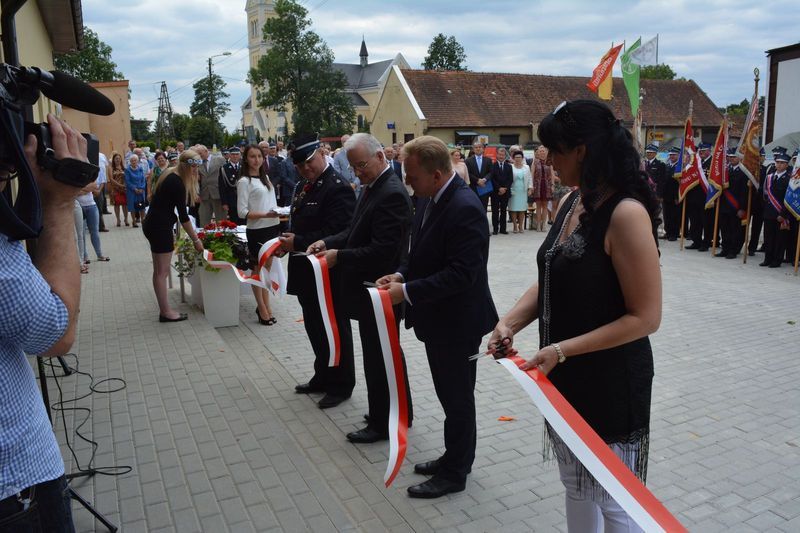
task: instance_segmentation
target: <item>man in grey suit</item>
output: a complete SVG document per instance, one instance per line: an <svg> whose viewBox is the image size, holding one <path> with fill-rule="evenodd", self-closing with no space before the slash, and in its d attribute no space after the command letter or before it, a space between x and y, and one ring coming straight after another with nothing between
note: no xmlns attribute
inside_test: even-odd
<svg viewBox="0 0 800 533"><path fill-rule="evenodd" d="M342 147L335 156L333 166L336 171L350 184L354 191L358 191L360 184L360 179L355 174L348 160L346 150L344 149L344 145L351 136L346 134L341 137Z"/></svg>
<svg viewBox="0 0 800 533"><path fill-rule="evenodd" d="M202 159L202 163L199 167L200 206L199 211L199 226L204 226L210 222L213 214L213 218L218 221L224 220L226 216L222 208L221 199L218 184L219 172L225 162L224 157L211 157L209 151L205 145L197 145L196 150Z"/></svg>

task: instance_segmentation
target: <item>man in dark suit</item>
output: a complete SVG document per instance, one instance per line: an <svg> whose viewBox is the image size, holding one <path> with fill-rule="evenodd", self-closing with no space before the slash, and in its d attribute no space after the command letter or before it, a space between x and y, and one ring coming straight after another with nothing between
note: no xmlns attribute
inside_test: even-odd
<svg viewBox="0 0 800 533"><path fill-rule="evenodd" d="M768 174L766 178L761 184L761 193L763 201L764 241L765 260L758 265L773 268L780 268L787 244L790 228L790 214L784 203L785 194L789 184L790 176L788 172L788 165L790 158L784 151L774 156L775 162L774 171Z"/></svg>
<svg viewBox="0 0 800 533"><path fill-rule="evenodd" d="M493 190L491 194L492 206L492 226L494 235L500 234L507 234L507 208L510 195L510 190L513 183L513 172L511 166L506 157L507 153L504 147L497 148L497 161L492 164L491 179Z"/></svg>
<svg viewBox="0 0 800 533"><path fill-rule="evenodd" d="M397 273L386 275L377 281L379 287L389 291L393 303L406 302L406 328L413 327L416 337L424 343L436 392L445 412L444 432L445 452L440 458L414 466L416 473L434 476L425 482L408 488L409 496L417 498L432 498L463 490L475 457L476 427L474 391L476 376L476 362L467 359L479 350L481 338L495 327L498 317L489 289L487 269L489 237L486 231L485 211L479 201L452 169L448 149L440 139L424 135L407 143L403 150L407 180L420 200L413 225L409 257Z"/></svg>
<svg viewBox="0 0 800 533"><path fill-rule="evenodd" d="M402 180L402 166L400 162L396 158L397 154L392 146L388 146L384 148L384 153L386 157L387 162L391 170Z"/></svg>
<svg viewBox="0 0 800 533"><path fill-rule="evenodd" d="M492 162L491 158L484 156L484 144L476 141L473 145L473 155L467 158L465 162L468 171L470 182L470 188L479 196L485 212L487 207L491 191L485 191L481 190L491 183Z"/></svg>
<svg viewBox="0 0 800 533"><path fill-rule="evenodd" d="M658 148L655 144L647 144L645 151L645 167L651 186L662 204L662 217L664 210L663 204L664 190L667 183L667 167L665 163L659 160L657 156Z"/></svg>
<svg viewBox="0 0 800 533"><path fill-rule="evenodd" d="M722 250L716 255L730 259L735 259L741 249L744 242L744 228L741 223L746 217L747 188L748 178L740 166L740 160L736 152L737 148L730 148L727 153L728 166L727 171L728 186L723 191L719 202L719 224L721 236L721 244Z"/></svg>
<svg viewBox="0 0 800 533"><path fill-rule="evenodd" d="M680 205L678 201L679 189L679 181L673 176L681 170L677 168L679 155L681 150L677 147L672 147L669 151L668 160L666 164L666 175L662 199L665 236L668 241L676 241L680 232L680 217L681 219Z"/></svg>
<svg viewBox="0 0 800 533"><path fill-rule="evenodd" d="M326 161L320 149L316 134L297 135L292 146L292 160L303 180L299 182L292 201L289 232L281 234L282 253L297 251L304 252L311 243L326 236L338 233L348 225L352 216L355 203L355 197L349 185ZM341 353L339 367L329 367L329 347L321 316L315 284L309 261L301 256L290 257L288 274L287 293L296 295L303 310L304 325L314 353L314 375L309 382L295 386L296 393L322 392L326 394L318 404L320 408L333 407L350 397L355 384L354 362L351 327L341 307L343 296L337 292L336 273L330 272L334 306L340 338Z"/></svg>
<svg viewBox="0 0 800 533"><path fill-rule="evenodd" d="M310 244L307 252L323 255L339 276L343 294L347 295L346 311L349 318L358 320L362 347L365 378L367 386L369 408L367 427L347 434L347 439L356 443L367 443L388 439L389 403L389 390L380 341L374 315L363 282L372 282L387 272L395 272L407 254L412 215L411 202L406 189L400 179L389 167L380 144L373 136L363 133L353 135L344 145L349 163L361 181L362 189L351 224L339 233ZM410 389L406 380L406 395L408 399L409 427L413 418ZM394 312L398 322L402 311L398 308Z"/></svg>
<svg viewBox="0 0 800 533"><path fill-rule="evenodd" d="M224 164L219 173L219 189L223 210L226 214L228 219L237 224L247 223L238 216L237 207L237 182L240 177L240 159L241 155L238 147L234 146L228 150L228 161Z"/></svg>

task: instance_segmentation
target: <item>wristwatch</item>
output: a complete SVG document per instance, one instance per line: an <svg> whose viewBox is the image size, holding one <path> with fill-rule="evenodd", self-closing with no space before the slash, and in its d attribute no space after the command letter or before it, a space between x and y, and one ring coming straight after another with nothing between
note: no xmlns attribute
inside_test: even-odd
<svg viewBox="0 0 800 533"><path fill-rule="evenodd" d="M558 363L562 363L566 361L566 357L558 343L554 343L550 345L555 349L558 357Z"/></svg>

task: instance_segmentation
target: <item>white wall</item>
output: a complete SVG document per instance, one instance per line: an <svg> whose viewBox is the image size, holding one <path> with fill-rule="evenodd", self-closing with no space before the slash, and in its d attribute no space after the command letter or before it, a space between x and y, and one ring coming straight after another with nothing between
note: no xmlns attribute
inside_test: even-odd
<svg viewBox="0 0 800 533"><path fill-rule="evenodd" d="M778 81L776 91L775 112L773 132L773 139L777 139L786 134L800 131L800 99L797 94L800 83L800 58L780 62L778 66Z"/></svg>

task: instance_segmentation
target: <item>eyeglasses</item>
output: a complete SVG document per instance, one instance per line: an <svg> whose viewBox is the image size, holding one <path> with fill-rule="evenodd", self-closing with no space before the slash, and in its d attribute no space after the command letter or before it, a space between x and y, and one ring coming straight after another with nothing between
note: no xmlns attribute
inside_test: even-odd
<svg viewBox="0 0 800 533"><path fill-rule="evenodd" d="M370 161L368 160L366 160L353 165L354 170L362 170L368 165Z"/></svg>
<svg viewBox="0 0 800 533"><path fill-rule="evenodd" d="M202 164L204 162L200 159L188 159L184 161L186 164L194 166L198 166Z"/></svg>
<svg viewBox="0 0 800 533"><path fill-rule="evenodd" d="M571 127L576 128L577 124L573 117L571 115L567 106L568 102L565 100L560 103L554 110L552 113L554 117L558 118L560 114L566 124Z"/></svg>

